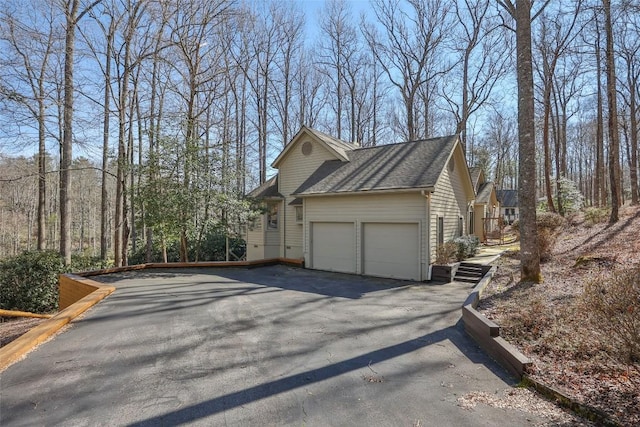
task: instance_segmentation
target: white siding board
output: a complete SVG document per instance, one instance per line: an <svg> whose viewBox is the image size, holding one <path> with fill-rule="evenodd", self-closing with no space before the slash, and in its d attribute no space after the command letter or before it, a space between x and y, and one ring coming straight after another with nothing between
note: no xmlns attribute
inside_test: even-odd
<svg viewBox="0 0 640 427"><path fill-rule="evenodd" d="M291 149L280 165L279 172L279 192L285 197L280 220L282 225L281 235L282 237L281 256L291 258L303 258L303 226L295 221L295 206L288 205L296 197L291 195L324 161L336 159L335 155L326 149L319 143L311 138L305 136L299 140L292 142L297 145ZM302 144L309 140L312 144L312 152L308 155L303 155L301 151Z"/></svg>
<svg viewBox="0 0 640 427"><path fill-rule="evenodd" d="M452 173L446 167L437 182L432 196L431 205L431 217L430 221L433 232L430 237L431 261L435 258L435 253L437 246L437 233L435 232L437 225L437 217L444 217L444 240L445 242L457 236L458 226L458 218L463 217L463 234L465 234L468 226L467 212L468 210L465 190L462 173L465 172L465 165L458 160Z"/></svg>

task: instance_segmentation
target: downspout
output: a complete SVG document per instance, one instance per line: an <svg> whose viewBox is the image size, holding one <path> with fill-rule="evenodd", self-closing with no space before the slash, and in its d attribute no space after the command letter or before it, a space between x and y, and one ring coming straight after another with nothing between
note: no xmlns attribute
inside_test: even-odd
<svg viewBox="0 0 640 427"><path fill-rule="evenodd" d="M429 281L431 280L431 270L432 266L431 261L430 238L431 234L431 196L432 192L422 190L421 193L425 198L426 224L426 250L425 259L427 263L427 275L426 280Z"/></svg>
<svg viewBox="0 0 640 427"><path fill-rule="evenodd" d="M283 211L282 219L283 217L282 232L283 256L283 258L287 258L287 254L286 233L286 219L287 215L286 211L287 205L286 200L286 196L283 200L283 205L282 213Z"/></svg>

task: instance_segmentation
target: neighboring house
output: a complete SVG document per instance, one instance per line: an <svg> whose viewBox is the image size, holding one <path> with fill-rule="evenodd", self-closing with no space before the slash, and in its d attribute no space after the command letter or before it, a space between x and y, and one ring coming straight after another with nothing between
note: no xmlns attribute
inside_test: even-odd
<svg viewBox="0 0 640 427"><path fill-rule="evenodd" d="M471 167L470 172L472 181L476 194L473 206L469 213L469 234L473 234L478 237L480 241L485 242L487 238L487 234L499 229L500 205L497 196L494 183L486 181L485 175L482 169L478 167Z"/></svg>
<svg viewBox="0 0 640 427"><path fill-rule="evenodd" d="M498 199L500 200L502 213L505 222L511 225L514 221L519 219L518 195L517 190L498 190L497 193Z"/></svg>
<svg viewBox="0 0 640 427"><path fill-rule="evenodd" d="M306 268L415 280L428 280L429 265L435 259L436 246L467 232L469 206L475 196L464 154L457 136L453 136L365 148L350 144L304 126L273 162L272 166L278 170L278 175L252 191L249 196L264 200L265 213L249 227L247 234L247 260L279 257L304 259Z"/></svg>

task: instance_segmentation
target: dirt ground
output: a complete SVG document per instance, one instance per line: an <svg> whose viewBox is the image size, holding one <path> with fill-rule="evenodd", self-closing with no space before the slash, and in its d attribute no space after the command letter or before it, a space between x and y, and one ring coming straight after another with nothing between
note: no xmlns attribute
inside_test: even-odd
<svg viewBox="0 0 640 427"><path fill-rule="evenodd" d="M621 211L620 222L609 227L606 222L593 224L580 215L570 218L562 229L552 250L552 259L542 264L544 282L540 284L519 284L519 262L517 253L508 254L499 260L497 273L483 295L479 308L486 316L501 326L501 335L534 361L530 376L559 390L578 401L604 412L613 420L623 425L640 425L640 365L629 361L623 362L611 355L612 341L591 319L590 307L584 304L583 292L586 285L595 281L606 284L612 276L640 263L640 208L626 207Z"/></svg>
<svg viewBox="0 0 640 427"><path fill-rule="evenodd" d="M9 343L28 331L46 319L34 318L0 318L0 347L1 347Z"/></svg>

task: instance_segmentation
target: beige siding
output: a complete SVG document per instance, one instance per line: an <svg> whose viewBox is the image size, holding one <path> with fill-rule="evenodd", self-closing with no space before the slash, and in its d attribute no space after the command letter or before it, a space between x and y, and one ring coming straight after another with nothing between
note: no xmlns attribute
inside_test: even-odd
<svg viewBox="0 0 640 427"><path fill-rule="evenodd" d="M310 247L309 222L321 221L351 222L356 224L356 273L363 274L362 258L362 238L363 224L368 222L389 223L419 223L421 264L422 277L426 279L426 270L428 266L422 254L426 254L426 206L425 197L418 192L414 193L378 194L365 195L331 196L309 197L305 198L305 229L304 256L308 261L310 256Z"/></svg>
<svg viewBox="0 0 640 427"><path fill-rule="evenodd" d="M279 192L285 196L284 205L280 218L281 232L281 239L284 243L280 251L280 256L291 258L303 258L303 229L302 224L296 222L295 215L295 207L288 204L296 197L290 195L325 161L337 158L319 143L307 137L303 137L296 142L297 146L293 147L280 165L279 172ZM302 144L306 141L312 141L312 153L306 156L301 153Z"/></svg>
<svg viewBox="0 0 640 427"><path fill-rule="evenodd" d="M265 215L261 215L256 219L254 229L249 228L247 232L246 242L247 248L247 261L257 260L264 259L264 251L265 235L263 225L265 222Z"/></svg>
<svg viewBox="0 0 640 427"><path fill-rule="evenodd" d="M474 210L474 235L476 236L483 242L485 241L484 226L484 219L486 216L485 209L485 205L475 205Z"/></svg>
<svg viewBox="0 0 640 427"><path fill-rule="evenodd" d="M459 218L463 217L463 234L465 234L468 224L468 220L466 214L468 210L462 172L465 172L465 165L458 160L452 173L446 166L436 185L431 202L431 225L433 232L430 237L431 260L435 259L435 252L437 245L437 237L436 230L438 217L444 217L444 240L445 242L457 236Z"/></svg>
<svg viewBox="0 0 640 427"><path fill-rule="evenodd" d="M257 222L258 226L252 230L248 230L246 242L247 244L247 261L272 258L276 258L280 256L280 230L265 230L267 221L266 215L262 215Z"/></svg>

